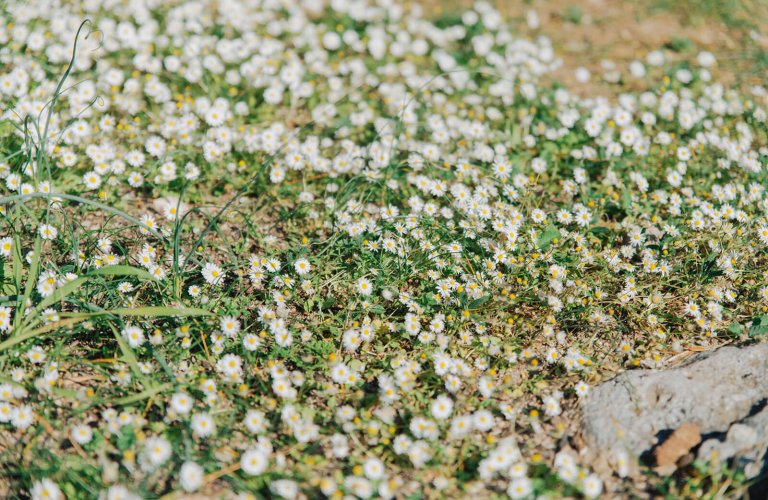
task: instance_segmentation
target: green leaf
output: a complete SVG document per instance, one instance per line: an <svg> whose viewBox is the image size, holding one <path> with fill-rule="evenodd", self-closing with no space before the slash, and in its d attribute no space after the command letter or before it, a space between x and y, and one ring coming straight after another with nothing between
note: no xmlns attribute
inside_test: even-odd
<svg viewBox="0 0 768 500"><path fill-rule="evenodd" d="M114 324L110 323L109 326L113 333L123 355L123 359L130 367L135 377L143 383L145 383L145 378L138 364L138 361L132 349L123 338L121 332L120 333Z"/></svg>
<svg viewBox="0 0 768 500"><path fill-rule="evenodd" d="M622 193L621 200L621 205L625 210L629 210L630 209L632 205L632 201L631 196L628 190L626 190Z"/></svg>
<svg viewBox="0 0 768 500"><path fill-rule="evenodd" d="M67 319L52 323L33 330L28 330L7 339L4 342L0 343L0 353L28 339L47 332L54 330L58 328L75 324L81 322L85 318L69 318Z"/></svg>
<svg viewBox="0 0 768 500"><path fill-rule="evenodd" d="M334 296L330 295L322 302L321 309L329 309L335 305L335 300Z"/></svg>
<svg viewBox="0 0 768 500"><path fill-rule="evenodd" d="M86 274L89 276L99 275L116 276L134 276L149 280L154 280L153 276L146 270L128 265L114 265L112 266L107 266L90 271Z"/></svg>
<svg viewBox="0 0 768 500"><path fill-rule="evenodd" d="M13 297L17 296L17 291L14 286L12 281L13 271L13 267L10 261L5 261L0 269L0 295L4 296ZM9 282L5 283L6 277L9 278Z"/></svg>
<svg viewBox="0 0 768 500"><path fill-rule="evenodd" d="M748 332L749 337L753 337L762 336L768 334L768 315L764 315L759 317L753 318L752 324Z"/></svg>
<svg viewBox="0 0 768 500"><path fill-rule="evenodd" d="M91 271L86 274L71 281L56 289L53 294L45 298L36 306L32 312L27 315L21 329L25 329L37 323L41 318L37 317L40 312L51 305L64 300L69 295L77 290L87 281L89 277L101 275L108 276L137 276L146 279L153 279L152 275L146 271L142 269L127 265L116 265L101 268Z"/></svg>
<svg viewBox="0 0 768 500"><path fill-rule="evenodd" d="M553 240L561 238L561 234L557 228L553 225L549 225L543 232L539 237L537 243L539 247L543 250L548 249Z"/></svg>
<svg viewBox="0 0 768 500"><path fill-rule="evenodd" d="M163 392L172 388L172 384L168 383L164 383L136 394L115 400L112 403L116 405L126 405L134 403L142 400L147 399L159 393Z"/></svg>
<svg viewBox="0 0 768 500"><path fill-rule="evenodd" d="M21 288L23 267L23 263L21 255L21 242L18 233L14 234L13 253L13 263L14 283L17 295L21 296Z"/></svg>
<svg viewBox="0 0 768 500"><path fill-rule="evenodd" d="M115 314L121 316L175 316L179 317L198 316L210 316L214 314L209 311L198 308L194 308L158 306L145 306L147 307L129 308L120 308L104 311L104 314Z"/></svg>
<svg viewBox="0 0 768 500"><path fill-rule="evenodd" d="M385 310L383 306L379 304L375 304L369 308L369 311L374 314L382 314L386 311Z"/></svg>
<svg viewBox="0 0 768 500"><path fill-rule="evenodd" d="M731 333L735 335L741 335L742 331L743 331L743 327L741 324L737 323L733 323L728 326L728 331Z"/></svg>
<svg viewBox="0 0 768 500"><path fill-rule="evenodd" d="M125 426L125 429L120 432L116 441L117 447L120 451L124 451L130 449L135 439L134 429L133 426Z"/></svg>
<svg viewBox="0 0 768 500"><path fill-rule="evenodd" d="M87 318L107 315L126 316L170 317L209 316L213 315L213 313L204 309L195 308L160 306L143 306L145 307L127 308L119 308L89 312L62 313L61 317L82 318Z"/></svg>
<svg viewBox="0 0 768 500"><path fill-rule="evenodd" d="M213 314L209 311L197 308L187 308L181 307L177 308L164 306L146 306L148 307L128 308L121 308L90 312L61 313L62 320L41 327L33 330L26 329L0 343L0 353L7 349L35 336L55 330L61 327L73 325L83 321L89 318L107 315L128 316L167 317L209 316ZM118 343L122 340L118 338Z"/></svg>
<svg viewBox="0 0 768 500"><path fill-rule="evenodd" d="M489 300L492 296L489 294L478 299L474 300L468 304L468 309L473 310L477 309Z"/></svg>
<svg viewBox="0 0 768 500"><path fill-rule="evenodd" d="M36 193L18 194L2 197L0 197L0 205L9 204L13 202L22 201L32 198L41 198L49 200L59 198L76 202L85 205L92 206L107 211L107 212L124 219L147 231L167 243L167 239L155 229L149 227L139 220L123 211L96 201L65 193L50 193L34 192Z"/></svg>
<svg viewBox="0 0 768 500"><path fill-rule="evenodd" d="M32 317L36 315L45 308L57 302L64 300L71 293L80 288L87 279L86 277L80 277L68 282L60 287L55 289L51 295L43 299L28 316Z"/></svg>
<svg viewBox="0 0 768 500"><path fill-rule="evenodd" d="M21 310L21 306L27 304L36 285L39 271L39 258L42 247L42 239L39 234L36 236L31 264L29 269L23 298L16 310ZM15 324L14 333L17 331L22 323L23 315L18 314L15 318Z"/></svg>

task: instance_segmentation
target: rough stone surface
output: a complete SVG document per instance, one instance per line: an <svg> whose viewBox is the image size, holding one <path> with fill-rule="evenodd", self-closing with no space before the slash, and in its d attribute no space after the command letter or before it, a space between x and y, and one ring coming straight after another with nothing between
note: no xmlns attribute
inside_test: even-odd
<svg viewBox="0 0 768 500"><path fill-rule="evenodd" d="M598 461L610 461L609 456L617 450L623 450L637 457L647 454L671 433L685 423L698 425L705 442L699 447L699 457L708 459L717 454L720 460L735 458L752 475L764 468L764 459L768 438L768 344L759 344L743 348L725 347L711 352L693 356L683 366L662 370L640 370L626 372L592 389L583 406L582 426L586 447L585 454Z"/></svg>
<svg viewBox="0 0 768 500"><path fill-rule="evenodd" d="M754 415L732 425L723 439L715 438L705 441L699 449L698 457L702 460L716 462L724 462L731 459L735 459L735 463L743 468L748 478L755 478L768 467L766 453L768 449L768 406Z"/></svg>
<svg viewBox="0 0 768 500"><path fill-rule="evenodd" d="M692 423L686 422L672 433L669 438L655 448L655 457L657 468L674 467L678 460L686 454L693 448L701 442L701 436L698 425Z"/></svg>

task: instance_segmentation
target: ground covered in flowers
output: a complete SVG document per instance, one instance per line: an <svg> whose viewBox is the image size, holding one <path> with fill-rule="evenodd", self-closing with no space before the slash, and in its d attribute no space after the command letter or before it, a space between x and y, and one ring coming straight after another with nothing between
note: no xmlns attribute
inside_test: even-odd
<svg viewBox="0 0 768 500"><path fill-rule="evenodd" d="M531 35L540 22L533 11L519 25L509 24L487 3L434 18L392 0L317 1L33 1L8 1L0 28L0 216L0 489L3 497L61 498L306 497L509 497L674 494L690 482L724 492L738 485L739 471L695 462L685 476L666 480L647 470L632 478L626 450L614 450L611 475L595 473L579 454L578 403L594 385L623 369L664 366L669 360L728 343L753 342L768 333L767 95L764 86L730 87L718 82L718 60L710 51L672 46L651 48L625 64L603 64L600 75L582 66L573 73L580 84L596 79L614 90L570 92L547 79L564 65L548 37Z"/></svg>

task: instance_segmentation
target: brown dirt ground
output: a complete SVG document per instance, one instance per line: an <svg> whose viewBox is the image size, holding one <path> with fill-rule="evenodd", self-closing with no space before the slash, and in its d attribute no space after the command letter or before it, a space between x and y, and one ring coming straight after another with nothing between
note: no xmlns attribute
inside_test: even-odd
<svg viewBox="0 0 768 500"><path fill-rule="evenodd" d="M529 35L545 35L551 39L558 56L563 59L563 66L551 77L580 95L608 94L617 92L612 85L602 81L601 61L608 60L617 64L618 69L626 70L628 63L635 59L644 60L647 53L678 40L686 39L693 43L695 50L686 57L694 57L699 50L710 50L719 60L713 72L716 79L725 83L744 85L763 83L765 75L750 70L750 60L744 55L754 46L768 51L768 37L750 37L749 29L728 24L714 14L704 10L692 12L684 7L685 1L680 1L675 12L652 7L657 4L652 0L489 0L504 16L517 22L520 29ZM429 18L473 6L473 0L413 0L411 4L420 4ZM743 11L751 19L743 19L757 26L768 24L768 3L761 0L740 0L744 6ZM592 72L592 80L586 84L575 82L574 71L581 65ZM525 20L528 10L535 10L539 17L540 27L535 30L528 29ZM578 12L580 16L578 24L570 20L569 12ZM755 19L765 19L766 23L756 22ZM727 3L735 0L720 0Z"/></svg>

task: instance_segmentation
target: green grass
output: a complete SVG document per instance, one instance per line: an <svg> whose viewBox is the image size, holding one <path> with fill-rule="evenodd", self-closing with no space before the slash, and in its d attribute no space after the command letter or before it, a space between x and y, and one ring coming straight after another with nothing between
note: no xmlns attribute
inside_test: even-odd
<svg viewBox="0 0 768 500"><path fill-rule="evenodd" d="M768 12L760 0L730 0L726 1L712 0L655 0L651 4L653 9L665 11L680 15L692 23L700 23L705 20L721 22L730 28L740 29L747 28L760 28Z"/></svg>
<svg viewBox="0 0 768 500"><path fill-rule="evenodd" d="M235 492L259 498L288 494L293 486L309 497L392 493L405 498L499 497L519 490L554 497L659 493L670 498L739 494L751 484L735 467L716 469L696 463L667 480L646 471L642 482L596 473L565 445L577 432L579 392L626 368L658 367L682 350L764 340L768 323L768 244L765 194L768 135L759 115L766 98L746 93L718 93L693 60L696 50L682 38L671 45L686 61L649 69L638 92L607 96L607 109L540 82L537 72L551 62L546 44L518 41L504 24L492 29L495 13L460 31L461 15L443 15L425 36L423 23L392 21L384 29L432 42L376 57L366 43L385 23L334 10L297 18L247 5L247 12L297 23L291 32L243 14L224 23L198 18L211 40L238 38L240 21L264 39L243 60L218 62L237 74L219 72L210 57L201 76L165 68L180 56L189 67L219 49L195 34L198 25L170 22L179 12L164 4L148 14L170 37L139 46L114 46L114 32L87 49L82 32L57 35L54 19L5 16L7 22L42 30L43 46L63 38L78 45L68 63L46 63L24 92L3 94L2 105L19 111L48 106L28 117L7 115L0 130L2 164L0 246L0 408L16 415L0 422L0 491L4 497L38 496L49 479L69 498L94 498L122 487L145 498L180 498L185 488L213 497ZM17 31L2 47L18 55L17 67L30 69L52 57ZM296 60L313 95L296 85L278 100L258 79L289 81ZM300 33L333 47L312 32L347 32L350 47L339 50L302 46ZM110 31L107 18L133 23L120 9L95 13L94 25ZM227 104L222 124L204 104L218 99ZM686 127L686 105L704 113ZM676 96L672 117L657 101ZM83 81L83 98L74 98L68 85ZM73 64L77 55L98 60L93 66ZM582 12L572 8L564 17L578 24ZM287 44L270 56L268 39ZM263 427L243 420L260 411ZM590 134L590 118L599 121L600 135ZM188 175L187 162L199 168L200 176ZM99 170L100 182L89 185L88 177ZM163 153L152 141L163 136ZM78 441L77 430L93 435ZM330 102L336 113L322 115Z"/></svg>

